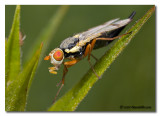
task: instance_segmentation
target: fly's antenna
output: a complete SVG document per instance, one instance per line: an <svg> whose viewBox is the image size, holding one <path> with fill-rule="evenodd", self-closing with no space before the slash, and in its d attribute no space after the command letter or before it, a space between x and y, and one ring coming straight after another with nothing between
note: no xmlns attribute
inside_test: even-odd
<svg viewBox="0 0 160 116"><path fill-rule="evenodd" d="M131 15L127 18L132 19L133 19L134 15L135 17L136 12L134 10Z"/></svg>

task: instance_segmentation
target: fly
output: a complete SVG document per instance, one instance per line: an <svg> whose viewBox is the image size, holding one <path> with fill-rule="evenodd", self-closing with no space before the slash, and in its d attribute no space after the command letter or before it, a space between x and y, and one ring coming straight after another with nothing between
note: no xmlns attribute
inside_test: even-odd
<svg viewBox="0 0 160 116"><path fill-rule="evenodd" d="M87 56L88 56L88 61L95 75L99 78L101 77L95 72L95 71L90 61L90 56L91 56L96 59L91 53L93 49L97 49L105 46L112 42L112 41L130 33L122 34L124 35L119 35L119 34L131 21L136 13L135 10L129 17L129 18L123 20L115 19L109 21L103 24L90 29L84 32L80 33L77 34L72 37L67 38L63 41L62 42L58 48L56 48L49 53L50 54L43 59L45 60L49 60L50 58L51 64L55 65L53 67L49 67L49 72L53 74L57 74L56 70L57 71L60 67L62 63L64 66L62 79L57 85L61 84L61 85L55 97L54 102L64 84L65 75L66 75L68 71L68 68L74 65ZM62 61L65 59L69 59L71 61L64 62Z"/></svg>

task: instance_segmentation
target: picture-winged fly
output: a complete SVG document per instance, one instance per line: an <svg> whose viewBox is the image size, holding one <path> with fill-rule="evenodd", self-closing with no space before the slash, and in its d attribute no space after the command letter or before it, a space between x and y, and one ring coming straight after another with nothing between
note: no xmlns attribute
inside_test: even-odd
<svg viewBox="0 0 160 116"><path fill-rule="evenodd" d="M84 32L80 33L77 34L62 41L62 42L58 48L56 48L49 53L50 54L43 59L45 60L49 60L50 58L51 64L55 65L53 67L49 67L49 72L54 74L58 74L57 73L56 71L59 70L61 64L65 65L64 66L63 75L62 79L58 85L61 84L61 85L55 97L56 100L56 98L64 84L65 75L67 74L68 70L68 68L74 65L81 60L87 56L88 56L88 61L95 75L99 78L101 77L95 72L95 71L90 61L90 57L91 55L94 59L95 58L91 53L93 49L97 49L105 46L112 42L114 40L123 36L123 35L130 34L128 33L121 35L118 34L126 27L126 25L130 23L136 13L137 12L132 12L132 13L129 17L129 18L123 20L115 19L109 21L103 24L90 29ZM65 59L69 59L71 61L64 62L62 61Z"/></svg>

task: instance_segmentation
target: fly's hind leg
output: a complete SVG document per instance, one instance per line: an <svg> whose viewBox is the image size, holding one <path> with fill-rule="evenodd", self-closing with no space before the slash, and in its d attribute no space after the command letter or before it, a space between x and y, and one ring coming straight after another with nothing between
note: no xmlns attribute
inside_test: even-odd
<svg viewBox="0 0 160 116"><path fill-rule="evenodd" d="M74 59L71 61L65 62L64 65L63 75L62 79L57 85L58 87L61 83L61 85L57 92L53 102L54 103L60 91L64 85L65 77L66 73L67 75L68 69L68 68L72 66L78 62L79 60Z"/></svg>
<svg viewBox="0 0 160 116"><path fill-rule="evenodd" d="M93 39L91 43L87 45L84 55L85 56L89 55L88 56L88 61L95 75L100 79L102 77L98 76L98 75L95 71L93 66L90 61L91 51L93 50L96 40L95 38L94 41ZM93 57L93 56L92 55L92 57Z"/></svg>
<svg viewBox="0 0 160 116"><path fill-rule="evenodd" d="M112 40L117 39L121 37L132 33L133 32L128 32L130 33L126 33L122 35L121 35L111 38L96 38L96 40Z"/></svg>

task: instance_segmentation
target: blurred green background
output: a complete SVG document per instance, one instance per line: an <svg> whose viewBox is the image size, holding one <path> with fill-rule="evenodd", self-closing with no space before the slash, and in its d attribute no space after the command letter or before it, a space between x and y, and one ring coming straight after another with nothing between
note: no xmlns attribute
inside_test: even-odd
<svg viewBox="0 0 160 116"><path fill-rule="evenodd" d="M111 65L109 69L104 73L103 78L96 83L89 93L79 105L76 111L155 111L155 53L155 13L143 27L130 43L118 57ZM53 49L59 46L62 40L72 35L86 30L92 27L102 24L107 21L115 18L119 18L123 19L128 17L132 11L136 11L137 13L133 20L121 34L123 33L149 10L153 6L149 5L115 5L87 6L89 5L82 6L70 6L68 11L59 27L48 48L43 57L49 53ZM58 89L55 85L61 80L63 68L62 66L57 75L49 74L48 69L51 65L49 61L44 61L42 60L37 70L31 89L28 100L27 107L27 111L44 111L51 106L55 95ZM39 5L21 5L21 31L27 36L22 47L23 54L22 59L22 63L26 60L28 51L35 41L36 43L36 39L43 29L48 23L51 17L55 14L59 7L54 5L47 5L43 6ZM69 69L69 72L66 77L65 85L60 94L58 98L62 96L66 92L74 86L83 76L87 72L90 67L86 59L85 59ZM11 27L15 10L15 6L6 5L5 10L5 33L6 37L8 37ZM102 56L111 45L106 47L93 51L93 53L98 59ZM140 108L138 109L120 108L120 106L150 106L150 109ZM93 59L92 61L94 64L95 62Z"/></svg>

